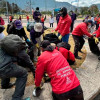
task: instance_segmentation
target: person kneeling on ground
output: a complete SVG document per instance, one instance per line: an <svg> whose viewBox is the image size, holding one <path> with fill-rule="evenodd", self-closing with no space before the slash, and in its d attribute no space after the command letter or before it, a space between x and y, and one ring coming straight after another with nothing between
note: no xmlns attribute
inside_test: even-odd
<svg viewBox="0 0 100 100"><path fill-rule="evenodd" d="M53 100L63 100L67 99L74 100L84 100L82 88L81 89L80 83L77 77L76 77L75 73L69 65L65 58L63 56L58 50L54 49L54 47L49 44L51 43L47 40L43 40L45 41L42 41L41 46L41 50L42 48L43 53L39 56L36 69L35 79L35 83L36 87L33 92L33 95L36 96L37 96L36 91L39 90L41 81L44 73L46 71L48 75L51 79L52 92Z"/></svg>
<svg viewBox="0 0 100 100"><path fill-rule="evenodd" d="M94 37L86 30L89 28L90 28L93 22L90 20L80 23L78 26L76 26L72 33L73 38L75 43L74 52L75 57L76 59L80 59L82 58L78 56L78 51L82 53L82 51L81 50L85 42L83 36L83 35L87 35L89 37Z"/></svg>
<svg viewBox="0 0 100 100"><path fill-rule="evenodd" d="M26 46L25 41L22 40L19 36L15 35L9 35L7 36L3 39L0 41L0 78L2 79L1 86L2 84L2 89L6 89L11 87L11 84L8 82L10 82L10 78L14 77L18 78L16 80L16 84L15 91L12 97L12 100L22 100L22 96L24 95L24 92L27 80L27 74L28 74L26 69L19 65L18 64L18 59L20 59L22 60L23 58L24 62L22 63L26 63L29 68L30 66L30 68L33 73L33 74L35 78L35 69L32 62L27 54L25 50L26 50ZM19 57L20 55L20 58Z"/></svg>
<svg viewBox="0 0 100 100"><path fill-rule="evenodd" d="M73 65L75 62L75 58L74 54L70 51L70 46L71 48L70 44L69 44L65 42L60 42L62 43L58 43L56 49L62 53L62 54L66 59L68 61L69 65Z"/></svg>

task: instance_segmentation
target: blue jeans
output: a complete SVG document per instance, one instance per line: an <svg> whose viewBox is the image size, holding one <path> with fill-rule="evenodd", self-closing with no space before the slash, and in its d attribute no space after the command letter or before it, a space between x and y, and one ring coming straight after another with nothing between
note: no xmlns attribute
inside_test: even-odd
<svg viewBox="0 0 100 100"><path fill-rule="evenodd" d="M67 42L68 43L69 38L69 34L67 34L63 36L62 39L63 42ZM60 33L58 33L58 36L60 36Z"/></svg>

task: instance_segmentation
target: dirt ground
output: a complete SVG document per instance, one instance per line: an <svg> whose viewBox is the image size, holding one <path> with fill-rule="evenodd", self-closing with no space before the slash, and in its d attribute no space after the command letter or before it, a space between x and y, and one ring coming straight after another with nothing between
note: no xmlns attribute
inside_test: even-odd
<svg viewBox="0 0 100 100"><path fill-rule="evenodd" d="M71 66L73 69L77 68L81 67L80 66L84 61L86 57L86 50L84 46L82 50L84 53L79 53L79 57L80 56L83 58L81 60L77 60L77 58L75 64ZM28 86L34 84L34 79L31 72L29 72L28 77L27 84L26 85ZM73 53L74 49L74 42L72 36L70 36L69 40L69 44L71 44L71 50ZM54 32L54 30L53 29L49 29L45 31L45 35L46 34ZM29 32L27 32L26 27L24 27L28 37L29 37ZM15 78L11 78L11 82L15 82ZM5 28L4 34L7 35L6 30ZM5 27L6 29L6 26Z"/></svg>

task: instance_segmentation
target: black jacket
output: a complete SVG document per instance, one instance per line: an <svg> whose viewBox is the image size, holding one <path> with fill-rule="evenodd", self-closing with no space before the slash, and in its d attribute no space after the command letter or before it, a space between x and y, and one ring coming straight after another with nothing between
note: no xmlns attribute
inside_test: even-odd
<svg viewBox="0 0 100 100"><path fill-rule="evenodd" d="M15 25L12 25L9 27L8 34L12 34L17 35L20 37L25 39L26 41L28 38L23 27L21 30L17 30L14 26Z"/></svg>

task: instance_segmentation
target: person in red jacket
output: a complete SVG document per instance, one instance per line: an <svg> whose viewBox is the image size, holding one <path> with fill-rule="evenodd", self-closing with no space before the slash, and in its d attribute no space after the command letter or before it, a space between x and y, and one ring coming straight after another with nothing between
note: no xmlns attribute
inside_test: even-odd
<svg viewBox="0 0 100 100"><path fill-rule="evenodd" d="M96 34L96 37L99 38L100 36L100 25L97 31L96 29L96 31L92 34Z"/></svg>
<svg viewBox="0 0 100 100"><path fill-rule="evenodd" d="M56 29L54 30L57 31L58 31L58 37L61 41L61 38L63 42L67 42L68 43L69 36L71 23L72 22L71 18L67 13L67 9L64 7L63 7L60 12L61 12L61 16L59 20L59 22Z"/></svg>
<svg viewBox="0 0 100 100"><path fill-rule="evenodd" d="M59 43L58 42L56 49L61 52L64 57L65 57L69 64L69 65L73 65L75 62L75 58L74 54L70 51L70 46L71 48L70 44L63 42Z"/></svg>
<svg viewBox="0 0 100 100"><path fill-rule="evenodd" d="M82 58L78 56L78 51L82 53L83 53L81 50L85 42L83 38L83 35L87 35L88 37L92 37L92 35L86 30L91 27L92 23L91 19L90 21L89 19L88 21L80 23L80 24L76 26L72 33L75 44L74 50L74 54L76 59L80 59Z"/></svg>
<svg viewBox="0 0 100 100"><path fill-rule="evenodd" d="M38 91L40 86L40 85L44 72L47 72L48 76L51 78L52 94L54 100L68 100L66 99L75 100L84 100L82 88L81 89L80 83L78 79L75 74L75 73L69 65L67 61L63 56L58 50L54 49L54 47L49 44L51 43L47 40L43 40L45 41L42 41L41 46L43 52L42 53L39 57L38 60L36 70L35 79L35 83L36 87L33 92L33 95L36 96L36 94L35 94L38 87Z"/></svg>
<svg viewBox="0 0 100 100"><path fill-rule="evenodd" d="M29 23L29 17L30 16L26 15L27 23Z"/></svg>
<svg viewBox="0 0 100 100"><path fill-rule="evenodd" d="M98 13L94 19L96 26L96 31L99 27L100 21L99 15Z"/></svg>

